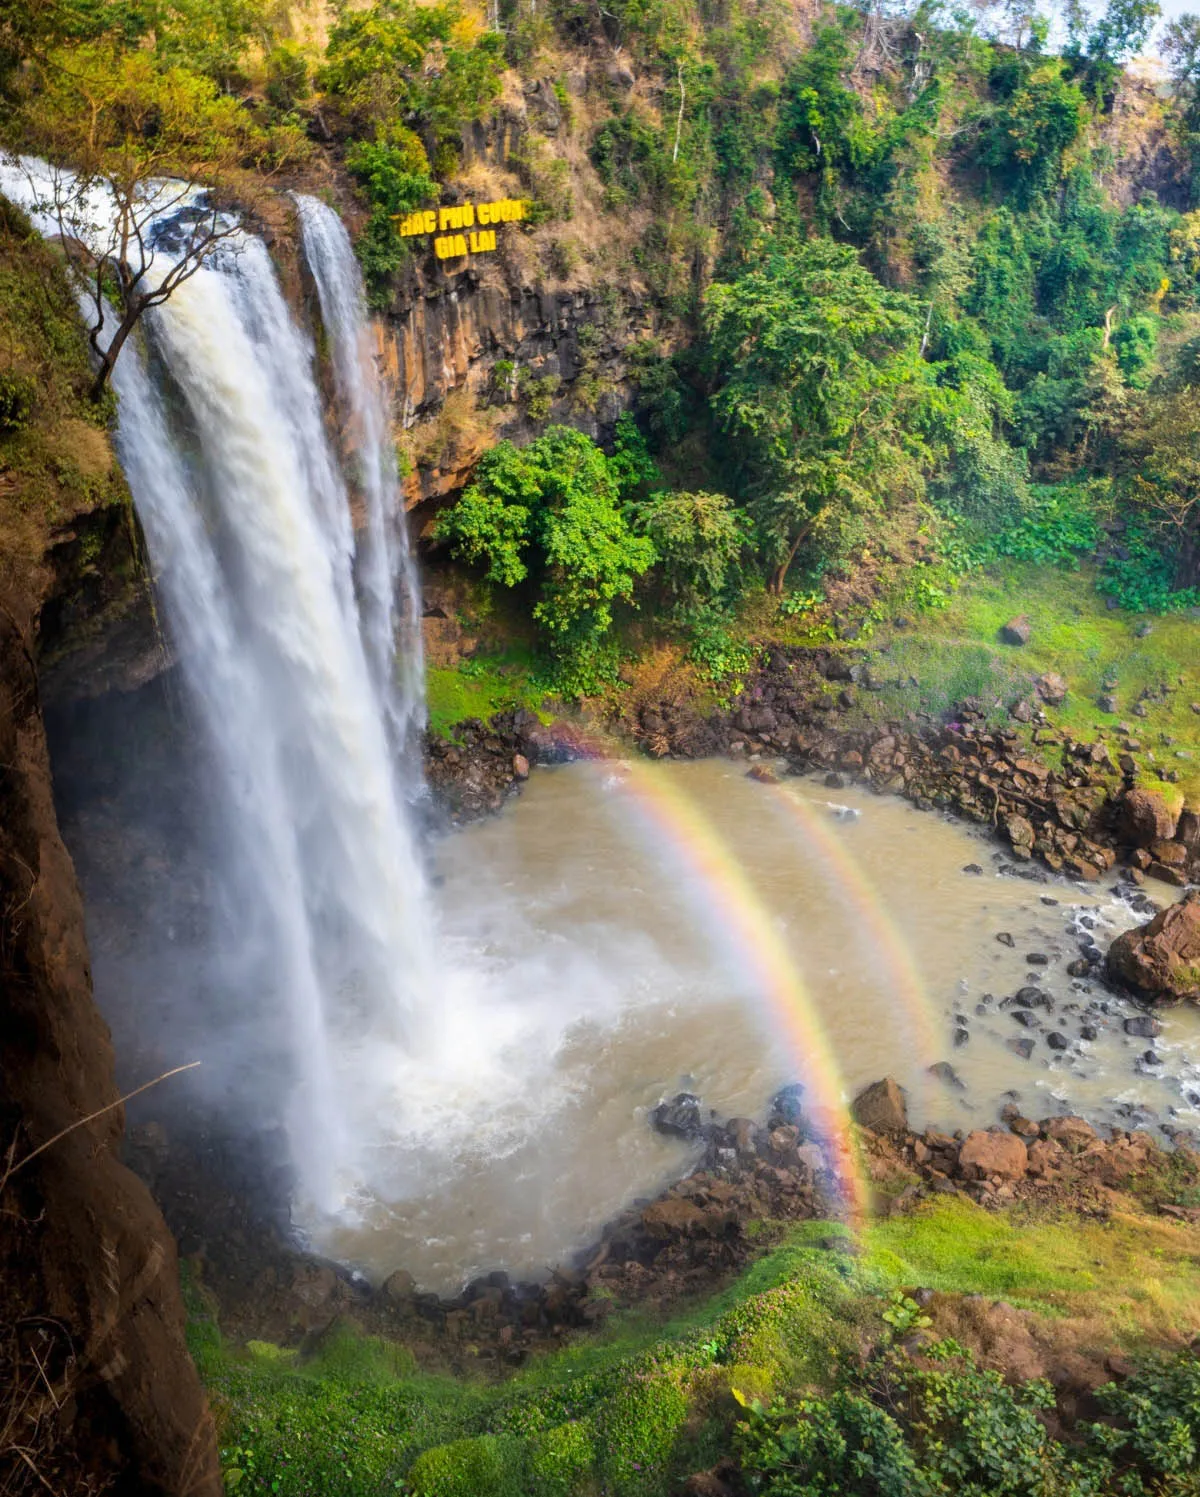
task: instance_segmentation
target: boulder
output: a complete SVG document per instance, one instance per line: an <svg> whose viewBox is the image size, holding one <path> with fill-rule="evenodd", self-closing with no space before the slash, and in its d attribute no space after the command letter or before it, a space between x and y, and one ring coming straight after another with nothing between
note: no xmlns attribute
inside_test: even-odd
<svg viewBox="0 0 1200 1497"><path fill-rule="evenodd" d="M1052 1139L1037 1139L1028 1146L1028 1174L1042 1179L1062 1165L1066 1157L1066 1152L1061 1144Z"/></svg>
<svg viewBox="0 0 1200 1497"><path fill-rule="evenodd" d="M858 1124L875 1132L896 1133L907 1131L908 1124L906 1104L902 1090L893 1078L885 1077L864 1089L854 1100L851 1107L851 1115Z"/></svg>
<svg viewBox="0 0 1200 1497"><path fill-rule="evenodd" d="M1067 1115L1043 1120L1042 1129L1048 1139L1054 1141L1071 1153L1079 1153L1096 1141L1095 1131L1085 1120L1077 1115Z"/></svg>
<svg viewBox="0 0 1200 1497"><path fill-rule="evenodd" d="M1200 895L1194 894L1163 910L1147 924L1124 933L1112 943L1107 956L1107 969L1111 978L1155 999L1177 1002L1185 1001L1200 1002Z"/></svg>
<svg viewBox="0 0 1200 1497"><path fill-rule="evenodd" d="M642 1225L651 1236L660 1239L682 1236L696 1235L703 1232L707 1225L706 1213L701 1207L690 1201L679 1197L666 1197L645 1208L642 1213Z"/></svg>
<svg viewBox="0 0 1200 1497"><path fill-rule="evenodd" d="M996 1176L1003 1180L1014 1181L1024 1177L1028 1162L1028 1151L1023 1140L1011 1132L975 1130L968 1134L962 1145L959 1157L959 1171L966 1179L980 1179Z"/></svg>
<svg viewBox="0 0 1200 1497"><path fill-rule="evenodd" d="M1049 706L1059 706L1064 702L1068 693L1068 684L1062 676L1055 672L1047 672L1040 677L1036 684L1036 691L1039 698Z"/></svg>
<svg viewBox="0 0 1200 1497"><path fill-rule="evenodd" d="M1000 638L1004 643L1021 646L1027 644L1030 640L1032 631L1028 615L1022 614L1011 619L1000 628Z"/></svg>
<svg viewBox="0 0 1200 1497"><path fill-rule="evenodd" d="M1127 791L1120 800L1117 810L1117 827L1122 840L1136 848L1149 848L1157 841L1171 841L1174 837L1176 820L1159 793L1137 788Z"/></svg>
<svg viewBox="0 0 1200 1497"><path fill-rule="evenodd" d="M1124 1020L1123 1027L1124 1031L1127 1035L1139 1038L1152 1039L1156 1038L1162 1033L1162 1024L1156 1019L1149 1015L1138 1015Z"/></svg>
<svg viewBox="0 0 1200 1497"><path fill-rule="evenodd" d="M700 1099L692 1093L679 1093L672 1099L659 1104L650 1112L650 1121L655 1130L665 1135L690 1139L698 1137L703 1133L703 1126Z"/></svg>
<svg viewBox="0 0 1200 1497"><path fill-rule="evenodd" d="M385 1279L381 1287L384 1295L390 1300L396 1302L405 1302L411 1299L416 1292L417 1286L413 1275L404 1269L397 1269Z"/></svg>
<svg viewBox="0 0 1200 1497"><path fill-rule="evenodd" d="M512 770L514 777L518 780L523 781L529 779L530 769L529 761L526 756L520 753L515 753L512 759Z"/></svg>

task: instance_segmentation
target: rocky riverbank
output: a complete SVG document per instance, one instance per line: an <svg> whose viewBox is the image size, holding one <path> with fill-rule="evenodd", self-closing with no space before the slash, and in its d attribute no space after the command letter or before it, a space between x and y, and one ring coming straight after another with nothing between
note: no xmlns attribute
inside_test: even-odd
<svg viewBox="0 0 1200 1497"><path fill-rule="evenodd" d="M853 709L873 684L870 665L844 652L818 648L774 651L729 708L701 712L692 700L678 697L628 703L598 728L562 718L546 726L530 711L500 713L486 724L474 718L456 726L452 738L430 737L425 758L431 789L453 821L498 810L507 795L517 792L533 765L566 761L620 750L630 741L650 757L696 758L720 753L745 760L754 774L768 776L776 763L793 773L824 772L831 789L853 782L908 799L921 808L945 810L993 830L1016 862L1092 883L1122 864L1124 878L1139 885L1148 877L1179 888L1200 881L1200 811L1174 811L1162 795L1133 785L1137 739L1121 729L1113 740L1080 741L1050 725L1040 708L1026 703L1020 726L992 727L979 705L961 704L951 720L868 723Z"/></svg>
<svg viewBox="0 0 1200 1497"><path fill-rule="evenodd" d="M855 1098L850 1138L832 1138L807 1114L802 1086L789 1086L773 1097L761 1118L718 1118L685 1093L652 1112L647 1124L693 1142L697 1164L659 1197L632 1203L570 1264L556 1266L543 1282L514 1282L503 1272L488 1273L448 1298L424 1292L402 1268L376 1287L343 1267L297 1251L280 1227L251 1221L244 1194L228 1201L239 1220L223 1220L217 1200L194 1178L193 1189L217 1211L205 1219L206 1243L198 1248L193 1230L178 1227L188 1273L198 1293L209 1292L223 1329L232 1340L262 1339L313 1353L345 1324L402 1342L425 1368L502 1371L602 1324L619 1308L665 1309L712 1293L801 1219L841 1221L822 1242L833 1253L853 1253L856 1222L917 1210L931 1196L960 1195L984 1207L1079 1210L1094 1218L1133 1208L1188 1222L1200 1220L1200 1210L1188 1204L1200 1182L1200 1155L1182 1134L1169 1152L1145 1132L1114 1129L1107 1138L1075 1114L1030 1120L1014 1101L994 1127L950 1134L910 1130L903 1090L886 1077Z"/></svg>

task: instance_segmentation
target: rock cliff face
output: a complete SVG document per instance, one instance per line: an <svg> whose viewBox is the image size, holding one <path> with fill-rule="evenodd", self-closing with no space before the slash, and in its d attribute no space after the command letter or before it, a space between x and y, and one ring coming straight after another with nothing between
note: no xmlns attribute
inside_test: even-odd
<svg viewBox="0 0 1200 1497"><path fill-rule="evenodd" d="M120 1475L122 1492L215 1494L221 1491L213 1431L199 1382L187 1351L174 1245L147 1190L118 1159L124 1116L116 1101L109 1033L93 1002L81 902L72 865L58 833L30 639L6 607L0 614L0 972L5 1001L0 1054L5 1093L0 1115L7 1160L13 1162L0 1217L0 1323L9 1409L0 1411L0 1423L13 1418L12 1437L60 1480ZM31 1151L96 1112L100 1117L67 1133L34 1159Z"/></svg>

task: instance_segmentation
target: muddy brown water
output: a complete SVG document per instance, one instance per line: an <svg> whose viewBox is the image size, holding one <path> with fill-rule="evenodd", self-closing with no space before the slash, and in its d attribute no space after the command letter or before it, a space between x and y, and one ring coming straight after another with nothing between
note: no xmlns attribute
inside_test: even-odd
<svg viewBox="0 0 1200 1497"><path fill-rule="evenodd" d="M1142 919L1105 887L1016 878L994 843L955 822L897 800L794 778L764 787L731 762L649 765L579 764L539 773L501 815L449 837L436 848L444 956L461 977L444 999L431 1063L405 1077L403 1115L382 1125L379 1146L400 1160L384 1197L358 1201L351 1219L318 1226L313 1245L379 1279L402 1265L425 1287L447 1292L484 1269L534 1276L569 1257L627 1203L656 1192L689 1165L691 1148L653 1133L646 1115L659 1100L687 1088L718 1114L761 1117L771 1093L789 1081L848 1100L865 1083L890 1073L909 1091L911 1121L949 1129L988 1125L1013 1097L1034 1118L1071 1109L1099 1122L1187 1128L1200 1121L1200 1012L1185 1008L1162 1015L1163 1034L1153 1042L1125 1035L1123 1021L1138 1011L1094 982L1069 978L1065 968L1092 935L1103 949L1116 932ZM1050 998L1025 1028L1000 1001L1032 985ZM796 975L779 977L781 953L802 976L812 1007L784 1000ZM935 1062L949 1062L958 1081L929 1075ZM1022 1037L1034 1041L1028 1060L1012 1049ZM1050 1032L1066 1037L1065 1050L1048 1045Z"/></svg>

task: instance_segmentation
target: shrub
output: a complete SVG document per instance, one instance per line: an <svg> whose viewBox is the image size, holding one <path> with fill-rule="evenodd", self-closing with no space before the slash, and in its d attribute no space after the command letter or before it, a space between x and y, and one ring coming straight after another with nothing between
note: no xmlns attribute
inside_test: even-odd
<svg viewBox="0 0 1200 1497"><path fill-rule="evenodd" d="M417 1497L522 1497L526 1489L520 1475L520 1442L508 1438L485 1435L455 1441L426 1450L414 1462L408 1473L408 1485Z"/></svg>
<svg viewBox="0 0 1200 1497"><path fill-rule="evenodd" d="M32 377L14 372L0 373L0 433L9 433L18 431L24 427L33 411L38 387Z"/></svg>

